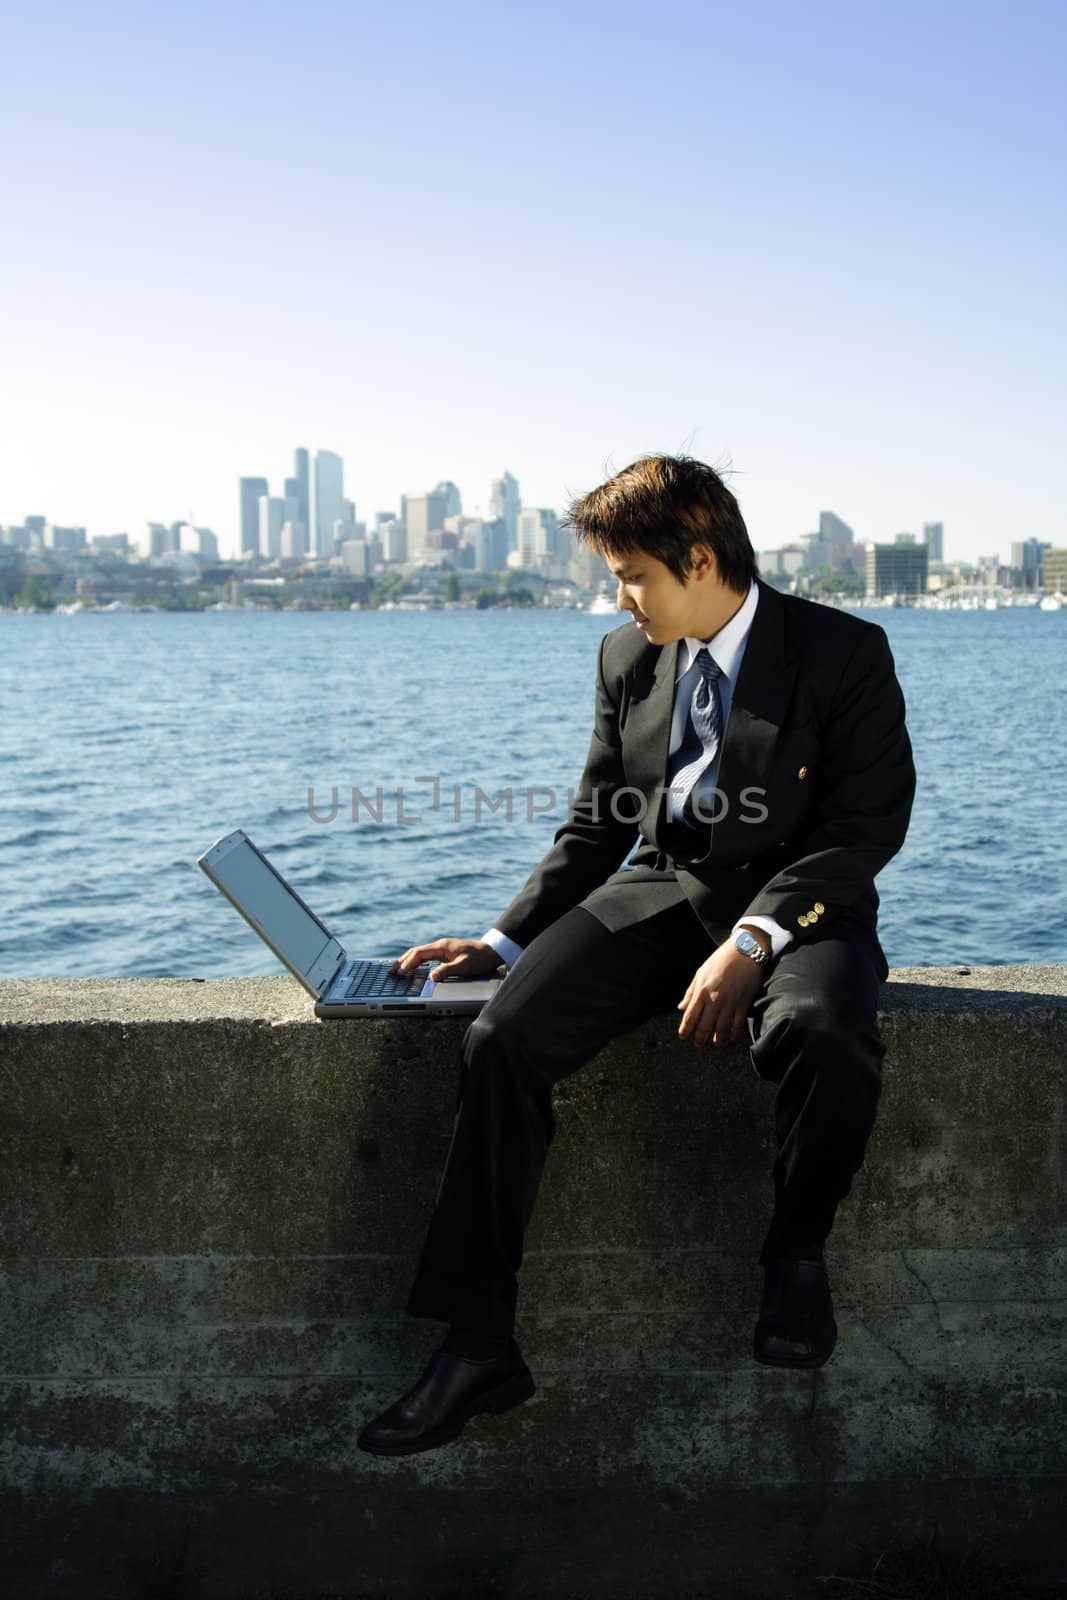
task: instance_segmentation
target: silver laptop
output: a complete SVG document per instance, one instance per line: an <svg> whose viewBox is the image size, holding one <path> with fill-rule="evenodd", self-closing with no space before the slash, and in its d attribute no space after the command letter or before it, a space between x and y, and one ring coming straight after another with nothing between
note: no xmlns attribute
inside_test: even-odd
<svg viewBox="0 0 1067 1600"><path fill-rule="evenodd" d="M314 1012L321 1018L379 1018L385 1015L463 1016L476 1014L500 986L501 978L431 982L427 965L410 975L393 976L391 959L352 959L243 830L237 830L217 841L197 863L315 1000Z"/></svg>

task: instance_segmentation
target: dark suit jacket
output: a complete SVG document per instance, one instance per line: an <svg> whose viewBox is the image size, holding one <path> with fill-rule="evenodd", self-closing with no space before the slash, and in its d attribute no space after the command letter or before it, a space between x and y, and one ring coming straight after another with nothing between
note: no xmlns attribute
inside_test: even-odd
<svg viewBox="0 0 1067 1600"><path fill-rule="evenodd" d="M688 899L716 944L744 914L770 916L801 941L842 915L875 927L878 900L873 878L903 843L916 782L900 690L883 630L851 614L785 595L760 583L759 602L735 688L720 756L716 820L695 834L668 822L665 792L678 646L652 647L631 622L605 635L600 648L594 732L575 805L545 856L496 926L523 947L565 912L582 903L613 931Z"/></svg>

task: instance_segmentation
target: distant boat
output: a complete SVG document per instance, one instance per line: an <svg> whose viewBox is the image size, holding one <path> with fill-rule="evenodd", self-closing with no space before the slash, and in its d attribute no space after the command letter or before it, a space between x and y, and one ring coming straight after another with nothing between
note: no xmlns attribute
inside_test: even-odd
<svg viewBox="0 0 1067 1600"><path fill-rule="evenodd" d="M1048 595L1042 598L1040 602L1039 609L1043 611L1057 611L1063 609L1065 604L1064 596L1058 593L1053 595Z"/></svg>
<svg viewBox="0 0 1067 1600"><path fill-rule="evenodd" d="M590 614L603 616L616 614L618 609L614 600L606 594L598 594L586 608Z"/></svg>

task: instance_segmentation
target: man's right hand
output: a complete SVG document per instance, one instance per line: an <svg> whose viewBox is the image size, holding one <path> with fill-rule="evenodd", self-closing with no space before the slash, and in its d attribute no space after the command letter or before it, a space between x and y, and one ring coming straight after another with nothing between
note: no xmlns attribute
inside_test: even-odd
<svg viewBox="0 0 1067 1600"><path fill-rule="evenodd" d="M435 982L448 978L471 979L491 972L501 965L501 957L492 946L481 940L468 940L445 937L407 950L393 965L392 972L399 975L411 973L426 961L441 962L428 975Z"/></svg>

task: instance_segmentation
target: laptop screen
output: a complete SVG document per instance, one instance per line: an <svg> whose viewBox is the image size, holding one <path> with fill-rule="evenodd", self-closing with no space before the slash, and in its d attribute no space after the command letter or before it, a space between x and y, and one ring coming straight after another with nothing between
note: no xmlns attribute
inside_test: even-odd
<svg viewBox="0 0 1067 1600"><path fill-rule="evenodd" d="M244 834L238 834L222 840L201 858L200 864L286 964L315 991L334 973L342 951L330 934Z"/></svg>

